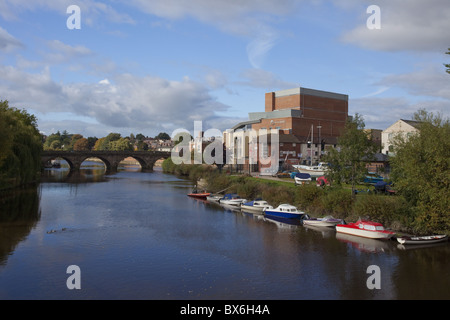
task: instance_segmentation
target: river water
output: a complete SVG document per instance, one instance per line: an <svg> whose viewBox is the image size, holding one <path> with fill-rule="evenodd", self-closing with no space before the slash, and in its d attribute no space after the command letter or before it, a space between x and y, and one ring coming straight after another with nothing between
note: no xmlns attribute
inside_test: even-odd
<svg viewBox="0 0 450 320"><path fill-rule="evenodd" d="M127 167L112 175L107 175L94 163L85 162L80 174L68 177L65 168L48 171L38 188L22 191L15 197L0 201L0 299L107 299L202 300L229 299L233 300L364 299L450 299L450 247L448 243L425 247L404 247L393 241L366 240L362 238L338 236L333 229L313 229L298 225L291 225L239 212L187 197L192 187L192 182L161 172L157 167L153 173L140 173L139 168ZM68 278L80 285L80 289L68 289ZM68 266L78 266L78 272L68 271ZM374 274L368 266L375 266L379 268ZM375 282L380 287L370 288Z"/></svg>

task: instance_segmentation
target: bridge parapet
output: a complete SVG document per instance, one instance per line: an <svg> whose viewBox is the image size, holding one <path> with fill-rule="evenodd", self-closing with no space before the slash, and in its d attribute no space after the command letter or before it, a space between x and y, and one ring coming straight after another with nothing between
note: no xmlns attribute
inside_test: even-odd
<svg viewBox="0 0 450 320"><path fill-rule="evenodd" d="M71 171L78 171L85 160L89 158L97 158L101 160L105 163L107 172L116 172L119 164L122 160L128 157L131 157L137 160L140 164L143 171L153 171L154 163L159 159L170 157L171 152L153 151L43 151L41 154L41 160L43 167L51 160L58 158L62 158L68 162Z"/></svg>

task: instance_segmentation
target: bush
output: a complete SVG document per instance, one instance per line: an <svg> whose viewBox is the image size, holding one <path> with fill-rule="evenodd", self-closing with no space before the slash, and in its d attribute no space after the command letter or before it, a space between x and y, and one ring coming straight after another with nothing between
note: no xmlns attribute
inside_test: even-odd
<svg viewBox="0 0 450 320"><path fill-rule="evenodd" d="M322 207L326 212L328 214L332 215L336 218L344 219L352 212L352 208L354 203L354 199L351 193L351 190L347 190L342 188L335 189L328 189L320 199L320 203Z"/></svg>
<svg viewBox="0 0 450 320"><path fill-rule="evenodd" d="M401 226L406 226L411 225L412 217L412 211L406 200L400 196L394 196L390 197L381 195L366 195L358 197L353 207L353 220L355 220L359 217L365 217L381 223L386 227L395 227L397 229Z"/></svg>
<svg viewBox="0 0 450 320"><path fill-rule="evenodd" d="M298 208L305 210L309 210L307 209L313 210L319 206L319 199L323 196L324 190L318 187L314 184L306 184L301 186L296 187L295 196L295 203Z"/></svg>

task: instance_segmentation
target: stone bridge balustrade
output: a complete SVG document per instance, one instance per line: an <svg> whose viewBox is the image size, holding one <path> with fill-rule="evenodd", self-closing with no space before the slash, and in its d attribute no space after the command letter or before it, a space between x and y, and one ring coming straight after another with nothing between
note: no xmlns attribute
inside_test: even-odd
<svg viewBox="0 0 450 320"><path fill-rule="evenodd" d="M118 164L127 157L132 157L139 162L143 171L149 172L153 171L154 164L157 160L170 157L171 152L153 151L43 151L41 154L41 160L43 168L49 161L57 158L61 158L67 161L70 167L70 171L79 171L82 163L87 159L95 157L101 160L105 163L107 172L117 172Z"/></svg>

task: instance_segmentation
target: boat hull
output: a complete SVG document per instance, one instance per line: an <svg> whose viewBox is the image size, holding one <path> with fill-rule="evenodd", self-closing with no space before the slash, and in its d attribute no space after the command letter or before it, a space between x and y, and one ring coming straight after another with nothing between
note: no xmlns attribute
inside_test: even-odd
<svg viewBox="0 0 450 320"><path fill-rule="evenodd" d="M390 239L394 234L393 232L385 231L375 231L360 229L345 225L336 225L336 231L341 233L358 236L361 237L373 239Z"/></svg>
<svg viewBox="0 0 450 320"><path fill-rule="evenodd" d="M334 227L338 224L343 222L340 220L332 220L314 219L306 219L302 221L304 225L316 226L327 227Z"/></svg>
<svg viewBox="0 0 450 320"><path fill-rule="evenodd" d="M209 193L192 193L187 195L190 197L200 199L207 199L207 197L211 194Z"/></svg>
<svg viewBox="0 0 450 320"><path fill-rule="evenodd" d="M206 199L207 200L211 202L216 202L218 203L222 197L223 196L219 196L209 195L211 196L207 196Z"/></svg>
<svg viewBox="0 0 450 320"><path fill-rule="evenodd" d="M397 238L397 241L401 244L419 244L417 245L424 244L431 244L443 242L448 240L448 236L444 235L439 235L437 236L433 236L413 237L403 237Z"/></svg>
<svg viewBox="0 0 450 320"><path fill-rule="evenodd" d="M252 213L263 214L265 208L263 207L257 207L245 205L242 204L241 206L241 210L245 212Z"/></svg>
<svg viewBox="0 0 450 320"><path fill-rule="evenodd" d="M271 210L266 210L264 211L265 215L270 216L282 218L293 219L301 219L304 215L304 213L295 213L283 212Z"/></svg>
<svg viewBox="0 0 450 320"><path fill-rule="evenodd" d="M225 200L221 199L223 200L220 200L220 204L228 205L230 206L234 206L238 207L239 206L245 201L247 200L243 199L239 199Z"/></svg>

